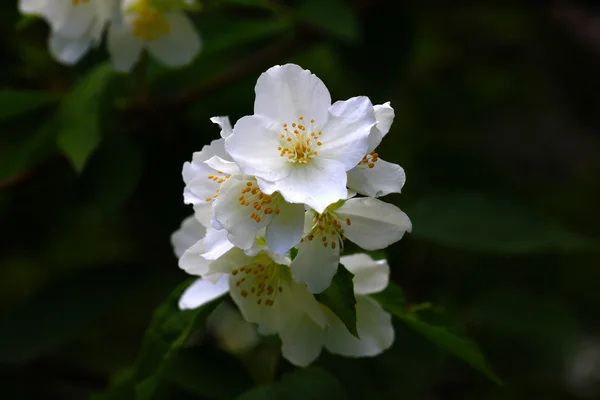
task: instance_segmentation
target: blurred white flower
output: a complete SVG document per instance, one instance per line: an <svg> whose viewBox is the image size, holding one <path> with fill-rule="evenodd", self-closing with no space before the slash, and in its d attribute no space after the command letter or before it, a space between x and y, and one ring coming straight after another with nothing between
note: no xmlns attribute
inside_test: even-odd
<svg viewBox="0 0 600 400"><path fill-rule="evenodd" d="M375 250L384 248L401 239L405 232L409 232L413 229L411 222L407 215L395 206L372 198L355 198L327 207L326 211L320 214L313 210L308 210L305 215L305 235L298 246L298 253L291 265L292 274L296 281L305 283L312 293L320 293L328 287L337 269L344 244L344 240L347 238L362 248L368 250Z"/></svg>
<svg viewBox="0 0 600 400"><path fill-rule="evenodd" d="M100 43L106 26L109 22L117 19L119 12L119 0L19 0L19 12L40 16L50 24L51 30L49 41L49 47L52 55L61 62L70 65L79 61L91 47Z"/></svg>
<svg viewBox="0 0 600 400"><path fill-rule="evenodd" d="M348 188L366 196L375 197L380 197L392 193L400 193L406 179L404 171L399 165L382 160L375 151L389 130L394 118L394 111L389 102L387 102L382 105L375 105L374 109L377 120L377 125L373 127L369 136L369 144L367 152L357 166L348 171L348 179L347 184Z"/></svg>
<svg viewBox="0 0 600 400"><path fill-rule="evenodd" d="M261 75L257 82L254 115L244 117L235 124L233 134L226 139L226 150L244 173L256 177L260 190L269 196L278 190L287 202L305 204L321 213L329 205L347 197L347 171L353 168L362 160L368 149L368 140L371 129L377 124L372 103L367 97L355 97L345 101L339 101L332 105L330 95L322 81L309 71L292 64L273 67Z"/></svg>
<svg viewBox="0 0 600 400"><path fill-rule="evenodd" d="M183 10L186 2L177 1L170 2L154 0L124 0L122 6L122 23L111 25L108 36L108 48L114 68L121 71L130 71L139 59L144 49L166 66L173 67L180 67L189 64L201 50L201 40L191 21L185 14Z"/></svg>

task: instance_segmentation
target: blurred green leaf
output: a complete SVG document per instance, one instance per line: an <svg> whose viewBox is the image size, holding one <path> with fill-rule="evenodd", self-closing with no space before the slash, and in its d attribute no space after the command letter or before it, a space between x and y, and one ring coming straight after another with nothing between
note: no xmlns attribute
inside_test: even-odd
<svg viewBox="0 0 600 400"><path fill-rule="evenodd" d="M32 132L22 132L19 138L11 143L1 142L0 149L0 181L4 181L14 179L28 174L43 161L53 155L59 153L56 144L56 130L50 121L43 124Z"/></svg>
<svg viewBox="0 0 600 400"><path fill-rule="evenodd" d="M43 288L11 312L0 319L0 362L22 362L43 354L77 337L117 306L130 291L135 274L123 272L130 268L129 264L110 267L79 271L70 276L55 282Z"/></svg>
<svg viewBox="0 0 600 400"><path fill-rule="evenodd" d="M309 367L311 368L298 369L283 376L281 381L268 386L262 386L254 388L240 396L237 400L304 400L308 399L313 400L346 400L347 396L341 383L332 375L324 369L317 367Z"/></svg>
<svg viewBox="0 0 600 400"><path fill-rule="evenodd" d="M572 251L590 249L594 244L579 234L545 219L514 200L488 196L481 193L443 193L423 198L414 205L405 210L411 218L414 227L412 235L437 242L444 245L471 250L505 253L549 253L561 251Z"/></svg>
<svg viewBox="0 0 600 400"><path fill-rule="evenodd" d="M20 91L5 90L0 92L0 121L3 121L45 107L49 106L55 103L60 99L60 95L46 92Z"/></svg>
<svg viewBox="0 0 600 400"><path fill-rule="evenodd" d="M196 309L183 311L179 309L178 302L184 290L188 287L192 280L188 280L176 288L165 302L156 310L151 324L144 337L142 346L129 380L121 379L112 386L107 393L98 397L105 400L120 399L123 393L129 393L130 398L145 399L152 399L156 390L163 381L165 373L171 367L177 353L186 343L190 335L204 324L207 317L221 301L221 297Z"/></svg>
<svg viewBox="0 0 600 400"><path fill-rule="evenodd" d="M268 0L220 0L220 2L227 4L227 3L241 6L250 7L260 8L273 11L277 9L277 5L272 3Z"/></svg>
<svg viewBox="0 0 600 400"><path fill-rule="evenodd" d="M358 334L356 322L356 300L354 292L353 279L354 275L341 264L339 264L338 269L329 287L324 291L316 296L318 301L333 311L344 324L351 334L360 339Z"/></svg>
<svg viewBox="0 0 600 400"><path fill-rule="evenodd" d="M334 37L349 42L356 42L360 36L359 23L356 17L352 12L348 3L341 0L330 0L326 1L318 0L305 0L298 8L295 14L297 18Z"/></svg>
<svg viewBox="0 0 600 400"><path fill-rule="evenodd" d="M166 369L165 375L168 380L189 392L210 400L222 400L233 399L252 386L252 380L239 360L224 352L202 347L184 349L176 354Z"/></svg>
<svg viewBox="0 0 600 400"><path fill-rule="evenodd" d="M503 383L488 364L483 354L475 342L458 331L455 325L448 320L447 316L439 312L434 321L425 321L416 313L407 310L401 288L391 282L386 290L379 294L373 296L384 308L419 333L441 348L453 354L484 374L498 385Z"/></svg>
<svg viewBox="0 0 600 400"><path fill-rule="evenodd" d="M60 148L69 159L77 172L82 171L89 157L99 144L101 136L101 104L103 91L115 75L114 70L107 64L101 64L88 73L62 100L57 116L59 130L58 135L58 143Z"/></svg>

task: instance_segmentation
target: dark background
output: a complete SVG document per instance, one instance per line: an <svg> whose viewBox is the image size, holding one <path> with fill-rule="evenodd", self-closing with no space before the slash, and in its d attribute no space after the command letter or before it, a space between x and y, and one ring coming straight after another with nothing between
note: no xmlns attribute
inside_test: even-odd
<svg viewBox="0 0 600 400"><path fill-rule="evenodd" d="M387 250L393 277L414 304L427 301L443 307L477 341L505 385L500 387L398 323L395 346L377 359L349 360L323 354L317 364L326 368L342 382L350 398L455 399L600 399L600 258L598 254L600 189L600 9L594 2L570 1L522 2L458 2L451 6L436 1L281 1L262 8L259 1L205 1L203 12L193 15L206 46L191 67L170 71L147 59L132 74L113 76L107 88L97 95L98 109L80 108L66 114L97 126L100 139L79 173L59 140L64 133L62 100L92 68L108 59L102 46L75 67L59 66L46 50L47 26L42 20L22 20L11 1L0 5L0 88L43 92L49 98L29 111L9 114L15 99L0 91L0 399L83 399L104 389L113 374L134 360L154 309L186 275L178 269L168 237L192 210L182 203L181 165L206 143L218 137L219 128L208 121L212 115L229 115L233 121L252 112L253 88L259 73L276 64L294 62L316 73L327 85L334 100L367 94L376 105L389 100L396 111L395 121L378 152L383 159L403 165L408 178L402 194L383 198L400 206L413 220L414 232ZM178 390L163 398L210 398ZM82 153L89 139L82 130Z"/></svg>

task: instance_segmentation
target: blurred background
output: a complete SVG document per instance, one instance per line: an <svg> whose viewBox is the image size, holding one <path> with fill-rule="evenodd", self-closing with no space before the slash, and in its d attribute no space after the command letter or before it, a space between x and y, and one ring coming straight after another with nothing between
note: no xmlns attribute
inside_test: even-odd
<svg viewBox="0 0 600 400"><path fill-rule="evenodd" d="M129 75L106 73L106 50L100 47L74 68L53 62L46 48L48 29L44 21L20 17L13 1L0 4L0 375L0 399L85 399L105 389L113 376L134 361L155 308L188 276L178 269L169 236L192 211L182 200L181 164L220 133L209 117L228 114L233 121L252 113L255 82L261 72L276 64L296 63L320 76L336 100L367 94L376 105L389 100L396 111L395 121L378 152L383 159L403 165L408 178L402 194L384 198L402 208L413 220L414 232L387 250L393 280L403 288L410 303L431 302L444 308L474 338L505 385L499 386L398 323L394 348L374 359L351 360L323 354L317 363L339 379L349 399L600 399L600 211L600 7L596 1L462 2L449 6L445 2L384 0L300 0L296 1L206 0L194 20L204 40L204 51L190 67L169 71L147 58ZM208 329L200 338L202 354L186 367L188 379L175 378L164 399L225 399L237 396L228 377L247 374L224 366L243 357L213 350L224 344L218 329ZM209 375L212 384L232 389L230 394L195 388L193 381ZM262 366L268 364L268 355L258 356ZM260 383L260 373L247 378Z"/></svg>

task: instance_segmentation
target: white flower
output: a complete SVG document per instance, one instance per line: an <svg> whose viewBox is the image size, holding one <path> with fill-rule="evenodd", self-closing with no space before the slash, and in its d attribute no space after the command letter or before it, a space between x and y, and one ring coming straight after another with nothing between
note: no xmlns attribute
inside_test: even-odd
<svg viewBox="0 0 600 400"><path fill-rule="evenodd" d="M38 15L47 20L51 27L51 32L49 42L50 51L56 59L66 64L75 64L88 51L91 46L96 45L101 41L104 30L108 22L118 18L118 0L19 0L19 8L22 13Z"/></svg>
<svg viewBox="0 0 600 400"><path fill-rule="evenodd" d="M394 111L389 102L387 102L382 105L376 105L374 108L377 120L377 125L372 130L369 136L369 146L366 154L356 167L348 171L347 187L365 196L378 197L386 195L390 193L400 193L400 192L406 180L404 170L398 165L381 160L375 150L388 132L394 119Z"/></svg>
<svg viewBox="0 0 600 400"><path fill-rule="evenodd" d="M328 205L347 197L346 172L356 166L367 152L369 134L376 121L373 105L367 97L355 97L345 101L339 101L332 105L330 95L323 82L309 71L292 64L272 67L260 76L257 83L254 115L244 117L235 124L233 134L226 139L226 150L244 173L256 177L262 193L270 195L278 190L287 202L305 204L322 213Z"/></svg>
<svg viewBox="0 0 600 400"><path fill-rule="evenodd" d="M242 249L249 249L253 244L259 231L264 228L266 243L271 250L279 254L284 254L294 246L298 244L302 238L304 225L304 205L289 203L284 200L282 195L278 192L267 195L261 191L255 178L243 175L233 177L223 184L213 207L213 216L220 226L229 232L229 240Z"/></svg>
<svg viewBox="0 0 600 400"><path fill-rule="evenodd" d="M214 117L210 120L221 127L221 138L213 141L208 145L204 146L201 151L194 153L192 161L184 163L182 174L185 185L184 192L184 203L194 205L196 216L206 227L210 224L210 209L214 201L218 196L220 191L221 185L233 175L240 174L239 170L225 150L224 145L224 138L230 135L232 131L228 117ZM210 164L205 161L212 160Z"/></svg>
<svg viewBox="0 0 600 400"><path fill-rule="evenodd" d="M325 347L332 353L354 357L375 356L389 348L394 340L394 332L390 315L374 300L367 295L380 292L387 287L389 279L389 267L386 260L373 261L367 254L356 254L348 256L341 257L341 262L348 270L354 274L353 283L357 304L356 308L357 314L357 329L360 339L350 334L346 327L332 311L327 312L329 328L325 340Z"/></svg>
<svg viewBox="0 0 600 400"><path fill-rule="evenodd" d="M340 204L334 204L320 214L313 210L307 211L305 217L305 235L298 247L298 253L291 265L293 277L298 282L306 283L309 290L313 293L320 293L328 287L337 269L344 240L347 238L365 250L375 250L384 248L401 239L405 232L410 232L412 228L411 222L407 215L395 206L372 198L352 198Z"/></svg>
<svg viewBox="0 0 600 400"><path fill-rule="evenodd" d="M123 71L130 71L139 59L144 49L148 50L151 55L167 66L174 67L184 66L190 63L201 50L201 43L200 38L191 21L181 9L185 2L175 2L169 7L167 3L154 0L123 0L123 13L122 24L111 26L108 36L108 48L115 69Z"/></svg>

